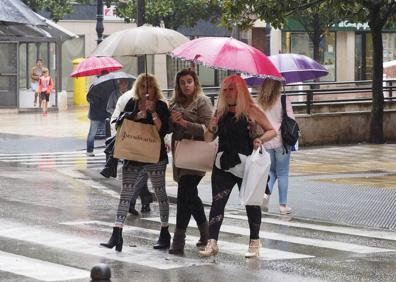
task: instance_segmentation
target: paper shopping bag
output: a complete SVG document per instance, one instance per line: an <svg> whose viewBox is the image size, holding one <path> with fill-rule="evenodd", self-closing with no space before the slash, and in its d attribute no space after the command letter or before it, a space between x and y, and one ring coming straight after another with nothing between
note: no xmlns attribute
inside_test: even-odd
<svg viewBox="0 0 396 282"><path fill-rule="evenodd" d="M113 157L120 159L136 161L148 163L155 163L159 162L161 144L161 140L157 128L151 124L145 124L126 119L124 119L120 129L117 133Z"/></svg>

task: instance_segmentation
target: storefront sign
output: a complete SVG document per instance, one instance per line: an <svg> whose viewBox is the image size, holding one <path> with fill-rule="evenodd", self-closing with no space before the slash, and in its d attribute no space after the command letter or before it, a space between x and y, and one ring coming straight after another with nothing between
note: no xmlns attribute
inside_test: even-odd
<svg viewBox="0 0 396 282"><path fill-rule="evenodd" d="M116 6L112 5L109 7L108 8L105 4L103 10L103 17L104 21L123 21L123 19L117 16L116 11Z"/></svg>

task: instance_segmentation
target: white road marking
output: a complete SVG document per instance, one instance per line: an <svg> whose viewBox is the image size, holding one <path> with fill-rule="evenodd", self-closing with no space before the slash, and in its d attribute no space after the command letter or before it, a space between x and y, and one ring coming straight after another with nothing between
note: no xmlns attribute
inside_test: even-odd
<svg viewBox="0 0 396 282"><path fill-rule="evenodd" d="M329 232L349 235L380 239L396 241L396 232L391 232L376 230L370 230L354 228L350 227L330 226L323 225L319 224L303 223L299 222L293 222L276 219L270 218L263 218L261 223L267 223L286 226L300 228ZM235 219L247 220L247 217L244 215L236 215L228 213L225 213L225 217Z"/></svg>
<svg viewBox="0 0 396 282"><path fill-rule="evenodd" d="M22 224L0 219L0 225L2 227L0 231L0 237L10 238L8 239L18 240L41 245L52 248L64 250L81 254L95 256L128 263L135 264L158 269L173 269L185 267L197 266L207 264L198 260L168 255L168 253L146 248L140 247L129 248L125 241L123 250L120 254L113 249L101 248L99 245L100 241L92 240L74 235L56 232L39 227L27 226Z"/></svg>
<svg viewBox="0 0 396 282"><path fill-rule="evenodd" d="M365 246L349 243L345 243L337 241L316 239L302 237L289 235L280 233L260 231L260 238L286 242L298 244L324 248L337 250L342 251L358 253L365 254L372 253L387 252L396 251L396 250L387 249ZM221 232L241 235L245 236L249 236L250 232L248 228L245 228L223 224L221 227ZM142 218L142 220L152 221L155 222L159 222L159 218ZM169 223L174 224L176 223L176 218L174 217L169 218Z"/></svg>
<svg viewBox="0 0 396 282"><path fill-rule="evenodd" d="M79 279L90 279L90 272L76 268L57 264L46 261L30 258L23 256L5 252L0 251L0 270L35 279L42 281L59 281Z"/></svg>
<svg viewBox="0 0 396 282"><path fill-rule="evenodd" d="M260 252L261 254L259 258L261 260L275 260L292 259L311 258L315 256L313 256L291 252L284 251L273 249L261 248ZM221 252L243 256L247 252L248 246L248 242L245 244L241 244L224 241L219 241L219 247ZM159 230L155 230L144 228L132 226L124 226L123 233L134 232L132 233L137 233L154 235L159 236ZM64 222L60 224L69 225L92 225L112 227L114 225L111 223L100 221L76 221L74 222ZM186 238L186 243L189 247L196 248L195 244L198 241L199 237L187 235ZM137 238L139 235L134 234ZM148 238L144 236L141 236L143 238Z"/></svg>

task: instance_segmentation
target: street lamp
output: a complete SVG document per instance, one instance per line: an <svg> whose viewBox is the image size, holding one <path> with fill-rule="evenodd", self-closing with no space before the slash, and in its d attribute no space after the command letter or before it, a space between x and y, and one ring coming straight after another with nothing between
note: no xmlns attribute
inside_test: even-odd
<svg viewBox="0 0 396 282"><path fill-rule="evenodd" d="M96 24L97 40L97 44L99 44L102 42L103 38L104 27L103 24L103 0L97 0L97 11L96 20L97 20Z"/></svg>

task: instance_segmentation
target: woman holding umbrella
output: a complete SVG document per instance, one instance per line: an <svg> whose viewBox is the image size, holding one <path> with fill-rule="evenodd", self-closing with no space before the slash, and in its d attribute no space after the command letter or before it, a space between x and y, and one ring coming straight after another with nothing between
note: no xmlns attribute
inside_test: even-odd
<svg viewBox="0 0 396 282"><path fill-rule="evenodd" d="M239 75L233 75L224 79L221 87L216 114L210 121L207 132L205 132L205 141L212 141L217 135L219 138L219 145L218 152L222 152L219 168L215 165L212 172L212 204L210 212L209 229L209 239L204 251L200 251L201 255L207 257L217 255L218 251L217 242L220 229L224 215L224 209L232 189L236 183L240 188L242 182L242 178L235 175L230 172L231 169L241 163L240 154L247 156L252 153L253 148L257 148L263 144L276 136L276 132L264 113L251 97L245 82ZM249 249L245 256L250 257L258 256L261 244L259 238L259 233L261 222L261 210L260 206L246 206L250 232L250 238ZM263 135L253 139L249 133L249 120L254 121L260 125L265 131Z"/></svg>
<svg viewBox="0 0 396 282"><path fill-rule="evenodd" d="M275 181L278 180L279 200L279 204L280 214L284 215L291 213L291 208L287 206L288 180L289 175L290 155L291 147L283 143L280 129L282 121L281 86L281 82L270 79L265 79L261 87L260 92L257 98L258 103L261 107L277 132L277 136L264 144L264 146L270 155L271 159L271 165L269 174L270 178L268 184L269 189L272 192ZM291 103L289 99L286 97L286 110L288 116L295 119Z"/></svg>
<svg viewBox="0 0 396 282"><path fill-rule="evenodd" d="M117 124L121 122L124 117L139 122L149 124L154 124L158 131L161 141L160 157L158 163L146 163L130 160L125 160L122 173L122 186L119 203L112 235L108 242L99 244L105 247L110 248L116 247L116 251L121 252L123 243L122 235L122 231L131 202L135 202L143 186L139 183L144 177L146 173L150 177L159 205L161 228L160 236L153 249L164 249L169 248L171 236L168 230L169 206L168 199L165 187L165 172L168 161L167 151L165 147L164 136L168 133L170 113L165 99L154 76L150 74L141 74L138 77L132 90L133 96L125 106L125 114L117 120Z"/></svg>
<svg viewBox="0 0 396 282"><path fill-rule="evenodd" d="M174 93L171 101L171 116L172 146L172 151L174 155L176 140L186 139L203 140L204 134L204 127L207 126L212 115L212 107L210 99L204 95L195 72L189 69L185 69L177 73L176 77ZM208 237L208 223L204 211L202 202L198 195L197 187L206 172L177 168L173 163L173 175L178 184L176 227L173 239L172 247L168 252L172 254L184 254L185 236L186 230L192 215L196 221L200 232L200 239L196 245L203 248L207 243Z"/></svg>

